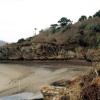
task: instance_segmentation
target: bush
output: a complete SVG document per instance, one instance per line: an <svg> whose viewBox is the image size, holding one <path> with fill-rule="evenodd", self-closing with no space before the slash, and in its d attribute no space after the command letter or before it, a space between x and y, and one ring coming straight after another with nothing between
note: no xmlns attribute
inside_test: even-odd
<svg viewBox="0 0 100 100"><path fill-rule="evenodd" d="M82 15L79 19L78 21L83 21L87 19L88 18L84 15Z"/></svg>
<svg viewBox="0 0 100 100"><path fill-rule="evenodd" d="M56 42L58 41L54 38L52 38L51 42Z"/></svg>
<svg viewBox="0 0 100 100"><path fill-rule="evenodd" d="M92 18L92 16L89 16L88 19Z"/></svg>
<svg viewBox="0 0 100 100"><path fill-rule="evenodd" d="M100 17L100 10L94 14L93 17Z"/></svg>
<svg viewBox="0 0 100 100"><path fill-rule="evenodd" d="M97 47L100 45L100 36L96 36L94 39L93 44L96 48Z"/></svg>
<svg viewBox="0 0 100 100"><path fill-rule="evenodd" d="M32 37L30 37L25 40L27 41L31 41L32 39Z"/></svg>
<svg viewBox="0 0 100 100"><path fill-rule="evenodd" d="M79 27L79 29L85 29L86 25L87 24L81 24Z"/></svg>
<svg viewBox="0 0 100 100"><path fill-rule="evenodd" d="M90 36L90 34L85 34L81 35L79 42L80 45L85 47L89 45L88 42L88 40Z"/></svg>
<svg viewBox="0 0 100 100"><path fill-rule="evenodd" d="M60 23L60 26L63 27L67 25L72 23L72 21L71 20L66 18L67 17L63 17L57 22Z"/></svg>
<svg viewBox="0 0 100 100"><path fill-rule="evenodd" d="M100 24L95 24L89 28L91 29L89 30L92 30L96 32L100 32Z"/></svg>
<svg viewBox="0 0 100 100"><path fill-rule="evenodd" d="M81 34L85 33L84 32L84 30L86 26L86 24L81 24L78 28L78 32Z"/></svg>
<svg viewBox="0 0 100 100"><path fill-rule="evenodd" d="M51 27L51 33L55 33L56 32L56 28L55 27Z"/></svg>
<svg viewBox="0 0 100 100"><path fill-rule="evenodd" d="M21 39L19 39L17 43L21 43L25 41L23 38Z"/></svg>

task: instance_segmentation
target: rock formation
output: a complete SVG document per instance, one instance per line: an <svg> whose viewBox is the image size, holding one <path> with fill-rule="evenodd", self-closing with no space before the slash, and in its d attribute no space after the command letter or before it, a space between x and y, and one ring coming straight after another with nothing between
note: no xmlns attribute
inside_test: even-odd
<svg viewBox="0 0 100 100"><path fill-rule="evenodd" d="M91 61L99 61L100 59L100 50L98 49L99 50L93 49L85 50L84 48L80 46L76 47L72 46L74 47L67 47L67 45L59 45L51 43L32 43L26 44L28 43L24 43L22 44L12 44L1 47L0 48L0 60L26 60L41 59L68 59L66 60L71 59L83 59Z"/></svg>
<svg viewBox="0 0 100 100"><path fill-rule="evenodd" d="M44 100L100 100L100 63L97 64L97 65L85 74L77 78L72 81L69 81L65 83L67 84L63 87L60 86L59 88L59 84L58 82L58 86L54 87L44 87L41 91L44 97Z"/></svg>

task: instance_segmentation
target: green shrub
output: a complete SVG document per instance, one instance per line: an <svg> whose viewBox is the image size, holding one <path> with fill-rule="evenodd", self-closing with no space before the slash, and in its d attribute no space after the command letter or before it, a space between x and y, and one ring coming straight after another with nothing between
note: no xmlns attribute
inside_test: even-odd
<svg viewBox="0 0 100 100"><path fill-rule="evenodd" d="M55 27L51 27L51 33L55 33L56 32L56 28Z"/></svg>
<svg viewBox="0 0 100 100"><path fill-rule="evenodd" d="M21 39L19 39L17 43L21 43L25 41L23 38Z"/></svg>
<svg viewBox="0 0 100 100"><path fill-rule="evenodd" d="M100 17L100 10L94 14L93 17Z"/></svg>
<svg viewBox="0 0 100 100"><path fill-rule="evenodd" d="M94 39L94 43L93 43L95 47L98 47L100 44L100 36L96 36Z"/></svg>
<svg viewBox="0 0 100 100"><path fill-rule="evenodd" d="M92 18L92 16L89 16L88 19Z"/></svg>
<svg viewBox="0 0 100 100"><path fill-rule="evenodd" d="M100 32L100 24L98 23L99 24L95 24L91 26L90 25L90 30L92 30L96 32Z"/></svg>
<svg viewBox="0 0 100 100"><path fill-rule="evenodd" d="M31 41L32 39L32 37L30 37L25 40L27 41Z"/></svg>
<svg viewBox="0 0 100 100"><path fill-rule="evenodd" d="M66 18L67 17L63 17L57 22L59 23L61 27L63 27L73 22L71 20Z"/></svg>
<svg viewBox="0 0 100 100"><path fill-rule="evenodd" d="M88 39L90 36L90 34L84 34L82 35L81 36L79 41L79 45L84 46L85 47L89 45L88 43Z"/></svg>
<svg viewBox="0 0 100 100"><path fill-rule="evenodd" d="M81 24L78 28L78 32L81 34L85 33L84 32L84 30L86 26L86 24Z"/></svg>
<svg viewBox="0 0 100 100"><path fill-rule="evenodd" d="M87 19L88 18L84 15L82 15L79 19L78 21L83 21Z"/></svg>
<svg viewBox="0 0 100 100"><path fill-rule="evenodd" d="M80 30L81 29L85 29L86 25L87 24L81 24L78 29Z"/></svg>

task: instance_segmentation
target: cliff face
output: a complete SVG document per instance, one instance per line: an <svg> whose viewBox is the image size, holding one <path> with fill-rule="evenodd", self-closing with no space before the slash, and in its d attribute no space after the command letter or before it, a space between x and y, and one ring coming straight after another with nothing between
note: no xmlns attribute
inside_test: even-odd
<svg viewBox="0 0 100 100"><path fill-rule="evenodd" d="M14 44L6 46L1 47L0 50L0 59L3 60L15 60L20 59L18 60L22 60L26 59L24 60L40 59L86 59L92 61L96 61L94 60L99 61L100 59L100 50L92 50L94 49L90 50L92 49L88 50L85 50L83 47L79 46L68 47L67 45L60 45L49 43L32 43L28 44L24 43L26 44Z"/></svg>
<svg viewBox="0 0 100 100"><path fill-rule="evenodd" d="M14 45L2 47L0 49L0 57L1 61L3 59L19 59L23 60L21 59L27 59L25 60L29 59L31 60L32 59L67 59L76 58L77 55L75 50L71 50L66 47L67 46L62 46L53 44L43 43L32 43L30 44L26 45L28 44Z"/></svg>

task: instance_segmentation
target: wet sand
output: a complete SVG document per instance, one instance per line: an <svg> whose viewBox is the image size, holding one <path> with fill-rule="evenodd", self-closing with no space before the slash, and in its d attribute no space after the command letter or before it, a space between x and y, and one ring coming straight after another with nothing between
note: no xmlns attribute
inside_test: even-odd
<svg viewBox="0 0 100 100"><path fill-rule="evenodd" d="M78 60L62 61L64 60L60 61L56 60L52 61L46 60L48 61L15 61L7 63L0 63L0 97L10 95L19 93L26 92L40 93L41 88L45 86L49 86L51 83L60 80L68 80L73 79L81 74L83 74L87 71L86 70L91 68L91 63L82 60Z"/></svg>

